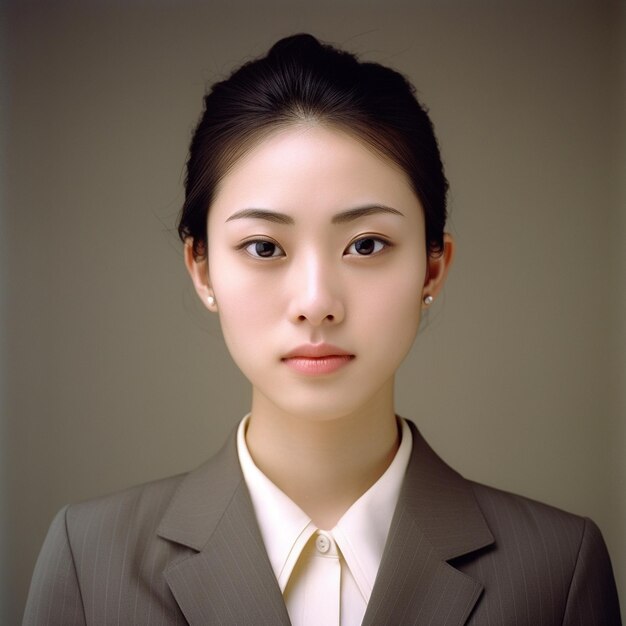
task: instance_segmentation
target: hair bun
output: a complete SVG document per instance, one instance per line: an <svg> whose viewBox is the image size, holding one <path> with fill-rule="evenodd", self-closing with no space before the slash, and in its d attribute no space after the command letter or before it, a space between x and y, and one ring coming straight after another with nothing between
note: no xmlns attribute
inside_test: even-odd
<svg viewBox="0 0 626 626"><path fill-rule="evenodd" d="M285 56L290 57L296 56L301 57L314 52L319 53L323 47L319 40L309 33L299 33L284 38L276 42L269 51L267 57L272 60L281 58Z"/></svg>

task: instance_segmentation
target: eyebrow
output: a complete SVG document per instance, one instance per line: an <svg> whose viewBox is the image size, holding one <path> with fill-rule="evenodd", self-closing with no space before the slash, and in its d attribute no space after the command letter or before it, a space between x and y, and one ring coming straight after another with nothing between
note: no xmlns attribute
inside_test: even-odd
<svg viewBox="0 0 626 626"><path fill-rule="evenodd" d="M350 222L364 216L383 213L398 215L404 218L404 215L398 210L394 208L382 205L365 205L367 206L357 207L334 215L331 220L331 223L338 224Z"/></svg>
<svg viewBox="0 0 626 626"><path fill-rule="evenodd" d="M398 210L384 205L377 204L375 205L367 205L351 209L335 214L331 219L331 224L339 224L351 222L362 217L377 214L393 214L403 217L405 215ZM289 215L282 213L265 209L255 208L248 208L238 211L226 219L226 222L238 219L260 219L275 223L291 225L295 224L295 220Z"/></svg>

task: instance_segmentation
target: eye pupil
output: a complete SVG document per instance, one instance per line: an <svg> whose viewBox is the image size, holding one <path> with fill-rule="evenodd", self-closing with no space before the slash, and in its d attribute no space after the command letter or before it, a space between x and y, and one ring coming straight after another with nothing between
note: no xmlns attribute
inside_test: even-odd
<svg viewBox="0 0 626 626"><path fill-rule="evenodd" d="M264 257L270 257L274 254L275 248L275 244L267 241L260 241L255 243L255 251L259 256Z"/></svg>
<svg viewBox="0 0 626 626"><path fill-rule="evenodd" d="M359 254L368 255L374 252L375 246L375 240L371 238L365 238L355 242L355 249Z"/></svg>

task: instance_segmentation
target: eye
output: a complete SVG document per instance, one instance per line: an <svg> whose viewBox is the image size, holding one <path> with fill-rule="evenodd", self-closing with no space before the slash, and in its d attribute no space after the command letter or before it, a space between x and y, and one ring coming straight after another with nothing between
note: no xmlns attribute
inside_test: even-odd
<svg viewBox="0 0 626 626"><path fill-rule="evenodd" d="M251 256L255 258L274 258L284 256L284 253L278 244L268 240L254 240L243 243L240 247L244 249Z"/></svg>
<svg viewBox="0 0 626 626"><path fill-rule="evenodd" d="M355 253L361 256L365 256L377 254L385 248L392 245L387 241L377 237L363 237L356 240L347 248L346 253L351 254Z"/></svg>

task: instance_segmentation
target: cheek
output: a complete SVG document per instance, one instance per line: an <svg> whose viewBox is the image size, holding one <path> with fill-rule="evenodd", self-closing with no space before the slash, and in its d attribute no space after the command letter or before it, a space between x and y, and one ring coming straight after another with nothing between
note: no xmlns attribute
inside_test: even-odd
<svg viewBox="0 0 626 626"><path fill-rule="evenodd" d="M355 317L362 325L361 334L369 333L373 342L377 344L379 356L383 359L402 360L411 347L419 328L422 306L421 298L425 274L425 268L418 258L415 265L399 264L398 269L390 272L380 279L363 286L355 296L360 303L359 312ZM417 267L414 272L407 271L407 267Z"/></svg>
<svg viewBox="0 0 626 626"><path fill-rule="evenodd" d="M421 312L421 298L425 277L425 263L419 254L408 253L397 259L393 266L388 267L385 272L366 278L365 282L358 287L362 296L370 305L372 309L385 314L391 319L398 316L410 318Z"/></svg>
<svg viewBox="0 0 626 626"><path fill-rule="evenodd" d="M240 294L231 299L227 292L218 303L218 314L223 337L231 357L242 372L249 378L254 370L254 355L263 351L263 338L267 333L268 324L257 307L249 306L250 300Z"/></svg>
<svg viewBox="0 0 626 626"><path fill-rule="evenodd" d="M363 315L364 323L368 325L371 332L384 336L385 340L397 343L405 343L413 340L419 326L421 310L420 294L421 290L405 281L394 283L390 281L382 290L372 289L369 295L369 301L368 312Z"/></svg>
<svg viewBox="0 0 626 626"><path fill-rule="evenodd" d="M281 306L280 294L275 292L273 281L261 280L258 275L243 270L236 264L227 265L222 264L212 276L213 286L218 304L218 314L225 341L233 357L241 367L240 359L245 357L252 347L261 343L266 335L275 325L280 316Z"/></svg>
<svg viewBox="0 0 626 626"><path fill-rule="evenodd" d="M209 261L209 274L219 307L220 312L226 317L235 321L242 317L252 323L269 301L271 295L268 291L268 282L261 271L248 265L237 257L243 252L236 253L219 243L210 248Z"/></svg>

